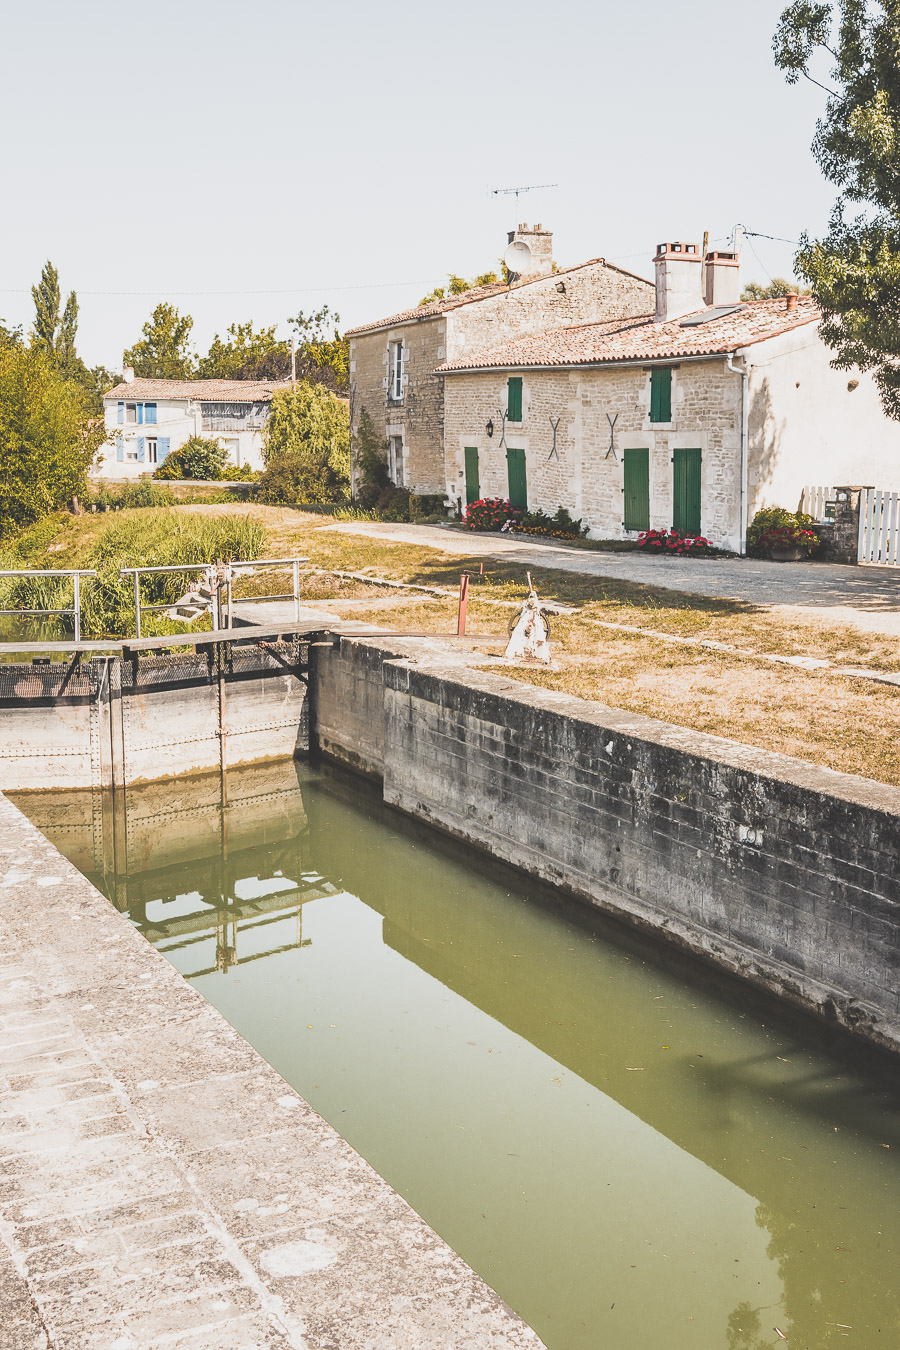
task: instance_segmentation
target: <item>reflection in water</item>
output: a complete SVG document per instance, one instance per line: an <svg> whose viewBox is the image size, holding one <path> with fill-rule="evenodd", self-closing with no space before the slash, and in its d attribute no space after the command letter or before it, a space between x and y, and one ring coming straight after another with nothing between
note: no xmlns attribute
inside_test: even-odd
<svg viewBox="0 0 900 1350"><path fill-rule="evenodd" d="M663 1345L673 1350L754 1350L782 1344L776 1326L796 1346L893 1346L900 1331L900 1302L896 1288L900 1136L894 1104L878 1080L828 1054L808 1029L777 1020L739 988L717 993L706 970L643 949L584 910L555 907L540 887L509 872L485 868L459 844L437 839L388 812L363 788L331 773L285 764L230 775L228 808L220 810L217 779L133 789L115 811L84 794L28 794L19 804L306 1098L559 1350L638 1350Z"/></svg>

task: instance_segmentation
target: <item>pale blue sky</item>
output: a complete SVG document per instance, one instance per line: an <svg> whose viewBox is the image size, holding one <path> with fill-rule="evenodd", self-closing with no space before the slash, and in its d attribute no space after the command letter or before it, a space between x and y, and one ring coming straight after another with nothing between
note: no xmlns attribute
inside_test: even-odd
<svg viewBox="0 0 900 1350"><path fill-rule="evenodd" d="M783 0L731 6L716 0L575 3L569 0L457 0L453 3L309 3L170 0L142 6L93 0L12 5L5 0L0 75L4 196L0 257L0 318L29 326L33 313L29 290L48 256L81 299L80 349L87 362L116 365L157 301L165 298L194 315L198 347L235 320L273 323L327 301L348 327L413 304L452 269L468 275L494 266L517 215L514 198L490 196L491 187L557 183L520 199L518 218L554 229L554 257L564 266L601 254L649 277L653 245L665 238L725 238L734 224L790 239L823 228L833 196L808 148L824 95L810 84L790 89L773 66L770 43ZM791 273L792 246L754 239L744 253L745 278Z"/></svg>

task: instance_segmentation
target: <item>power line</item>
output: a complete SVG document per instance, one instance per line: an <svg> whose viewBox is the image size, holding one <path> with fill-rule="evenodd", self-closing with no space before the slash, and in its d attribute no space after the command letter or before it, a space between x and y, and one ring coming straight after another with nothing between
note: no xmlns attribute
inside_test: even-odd
<svg viewBox="0 0 900 1350"><path fill-rule="evenodd" d="M136 291L110 291L78 290L78 296L111 297L157 297L161 295L176 297L279 295L398 288L408 286L422 286L439 284L445 279L432 277L427 280L412 280L366 284L244 290L213 290L199 291L171 290L162 287L154 290ZM30 288L14 288L0 287L0 293L11 294L30 294Z"/></svg>

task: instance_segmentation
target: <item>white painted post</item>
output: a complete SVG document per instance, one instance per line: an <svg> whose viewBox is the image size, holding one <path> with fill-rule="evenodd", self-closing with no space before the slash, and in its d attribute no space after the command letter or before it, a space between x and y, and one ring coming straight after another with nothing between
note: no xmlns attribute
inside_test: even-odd
<svg viewBox="0 0 900 1350"><path fill-rule="evenodd" d="M294 607L294 614L295 622L299 624L300 615L299 576L299 560L295 559L292 563L292 572Z"/></svg>
<svg viewBox="0 0 900 1350"><path fill-rule="evenodd" d="M73 601L74 611L74 622L75 640L77 644L81 641L80 606L80 574L76 571L74 575L73 582L74 597Z"/></svg>
<svg viewBox="0 0 900 1350"><path fill-rule="evenodd" d="M134 594L136 633L137 638L141 638L141 620L140 597L140 575L139 570L135 570L134 575Z"/></svg>

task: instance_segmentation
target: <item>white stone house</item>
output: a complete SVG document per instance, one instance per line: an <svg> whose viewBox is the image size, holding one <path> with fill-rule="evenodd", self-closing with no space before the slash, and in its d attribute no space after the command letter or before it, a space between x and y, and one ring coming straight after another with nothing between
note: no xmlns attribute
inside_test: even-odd
<svg viewBox="0 0 900 1350"><path fill-rule="evenodd" d="M91 470L92 478L123 480L152 474L171 452L195 435L218 440L228 452L228 462L238 468L248 465L253 469L262 469L263 434L274 392L290 387L290 381L276 382L209 380L184 381L128 377L104 396L105 424L110 437Z"/></svg>
<svg viewBox="0 0 900 1350"><path fill-rule="evenodd" d="M656 310L641 315L554 329L461 355L437 367L445 382L443 422L446 490L461 505L480 496L495 496L551 514L561 506L587 523L591 537L633 538L645 528L676 528L705 535L718 545L744 552L748 522L761 506L780 505L796 510L806 484L866 484L900 490L900 426L884 416L871 376L831 369L831 354L818 335L819 312L806 296L741 304L737 256L714 252L704 260L698 244L668 243L656 251Z"/></svg>

